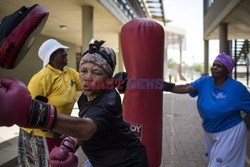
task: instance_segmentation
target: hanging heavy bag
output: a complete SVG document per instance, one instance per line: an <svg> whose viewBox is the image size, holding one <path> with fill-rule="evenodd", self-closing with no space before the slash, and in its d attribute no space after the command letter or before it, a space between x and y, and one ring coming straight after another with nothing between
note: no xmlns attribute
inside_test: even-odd
<svg viewBox="0 0 250 167"><path fill-rule="evenodd" d="M36 4L28 8L24 6L19 9L13 13L3 18L0 24L0 67L7 69L12 69L16 67L26 55L29 50L33 44L36 38L42 30L47 20L49 13L47 10L38 4Z"/></svg>
<svg viewBox="0 0 250 167"><path fill-rule="evenodd" d="M130 124L131 129L137 137L141 139L142 143L146 146L149 160L149 167L157 167L161 165L162 149L162 103L163 93L162 94L163 81L164 36L164 28L158 23L151 19L137 18L126 23L121 30L121 44L123 59L127 74L127 82L123 102L124 119Z"/></svg>

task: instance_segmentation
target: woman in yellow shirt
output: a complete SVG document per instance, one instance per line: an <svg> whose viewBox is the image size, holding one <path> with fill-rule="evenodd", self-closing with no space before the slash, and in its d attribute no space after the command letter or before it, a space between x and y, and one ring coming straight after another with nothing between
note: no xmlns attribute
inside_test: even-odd
<svg viewBox="0 0 250 167"><path fill-rule="evenodd" d="M33 99L40 95L46 97L49 103L56 106L58 112L67 115L71 115L72 110L77 98L76 92L82 90L82 88L79 77L79 73L74 69L67 66L67 53L69 48L63 45L57 41L53 39L49 39L43 43L39 49L38 53L39 57L43 60L43 69L42 69L32 77L28 85L28 87ZM18 146L18 159L19 165L24 166L49 166L47 161L49 153L55 146L59 146L62 142L62 138L50 131L44 131L37 129L21 128L20 130Z"/></svg>

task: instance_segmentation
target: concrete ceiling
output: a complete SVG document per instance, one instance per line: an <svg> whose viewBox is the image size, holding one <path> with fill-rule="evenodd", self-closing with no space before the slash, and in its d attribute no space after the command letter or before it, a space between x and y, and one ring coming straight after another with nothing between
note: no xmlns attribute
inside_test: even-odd
<svg viewBox="0 0 250 167"><path fill-rule="evenodd" d="M228 32L230 33L229 39L233 39L240 38L244 39L249 38L250 40L250 1L248 0L246 0L241 3L225 18L225 22L229 24Z"/></svg>
<svg viewBox="0 0 250 167"><path fill-rule="evenodd" d="M224 23L228 23L228 38L229 40L234 39L250 39L250 0L244 0L238 4L223 20L222 22ZM218 39L219 35L219 28L217 27L206 37L204 38L209 39Z"/></svg>
<svg viewBox="0 0 250 167"><path fill-rule="evenodd" d="M35 4L39 4L45 8L50 12L49 17L41 34L62 40L72 43L80 47L82 43L81 28L82 30L81 11L81 6L88 5L92 6L94 12L93 16L94 30L93 29L95 39L101 39L108 40L108 44L116 50L118 49L118 44L117 40L119 39L118 34L123 24L117 20L113 15L96 0L0 0L0 21L4 17L12 13L18 9L23 6L29 7ZM61 29L60 26L64 25L68 27L65 29ZM115 36L116 34L117 38L110 38L111 35Z"/></svg>

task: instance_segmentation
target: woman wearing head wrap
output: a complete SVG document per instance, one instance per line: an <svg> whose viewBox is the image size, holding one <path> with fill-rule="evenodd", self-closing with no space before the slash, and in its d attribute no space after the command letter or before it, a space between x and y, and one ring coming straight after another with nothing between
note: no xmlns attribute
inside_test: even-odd
<svg viewBox="0 0 250 167"><path fill-rule="evenodd" d="M246 87L241 83L231 78L230 75L234 67L234 61L231 57L224 53L220 53L215 59L211 68L212 76L203 76L191 83L186 85L177 85L169 83L164 83L163 89L166 91L170 91L174 93L189 93L192 98L198 96L197 103L197 107L200 115L203 121L202 126L204 130L205 138L205 153L206 157L209 161L209 167L235 166L241 167L245 166L246 149L247 139L247 132L245 124L241 115L241 110L250 115L250 94Z"/></svg>
<svg viewBox="0 0 250 167"><path fill-rule="evenodd" d="M116 56L113 49L101 46L105 41L95 41L94 43L89 45L82 57L79 64L79 74L83 87L83 93L78 100L79 112L79 118L75 117L66 116L58 113L53 129L54 130L66 135L76 138L83 151L88 158L88 160L85 166L103 167L107 166L128 167L148 167L148 161L146 148L134 134L130 129L128 124L124 121L122 113L122 108L120 96L111 83L112 77L116 63ZM62 164L67 162L69 158L65 157L62 161L55 160L58 154L58 151L52 151L50 158L51 165Z"/></svg>

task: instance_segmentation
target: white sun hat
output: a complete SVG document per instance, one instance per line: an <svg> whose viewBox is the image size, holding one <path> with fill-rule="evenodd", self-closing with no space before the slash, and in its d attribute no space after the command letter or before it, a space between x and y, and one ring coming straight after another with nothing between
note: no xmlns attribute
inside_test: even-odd
<svg viewBox="0 0 250 167"><path fill-rule="evenodd" d="M67 52L69 48L68 46L65 46L58 42L57 40L53 39L49 39L43 43L40 47L38 53L39 57L43 62L43 67L45 67L49 62L51 54L55 51L59 49L65 49Z"/></svg>

